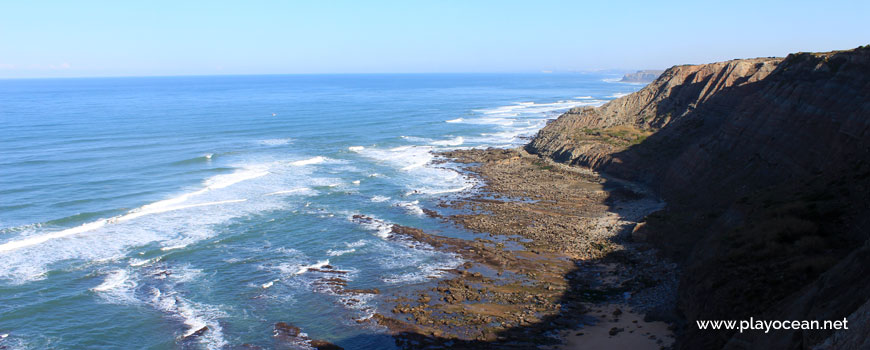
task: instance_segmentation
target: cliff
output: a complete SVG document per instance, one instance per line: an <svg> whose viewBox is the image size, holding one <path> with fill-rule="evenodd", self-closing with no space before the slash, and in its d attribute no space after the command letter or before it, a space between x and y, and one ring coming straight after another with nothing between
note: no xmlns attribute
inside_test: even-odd
<svg viewBox="0 0 870 350"><path fill-rule="evenodd" d="M682 118L722 90L747 85L762 79L772 72L781 59L760 59L738 60L702 65L675 66L667 70L657 79L639 91L612 101L598 108L584 107L570 110L541 130L526 148L530 152L548 156L570 164L597 167L612 160L611 155L643 140L654 132L677 120Z"/></svg>
<svg viewBox="0 0 870 350"><path fill-rule="evenodd" d="M663 71L659 70L643 70L633 73L629 73L624 75L620 82L638 83L642 83L654 81Z"/></svg>
<svg viewBox="0 0 870 350"><path fill-rule="evenodd" d="M850 315L868 315L859 311L870 297L870 220L870 47L824 53L797 53L784 58L764 58L672 67L643 89L598 108L575 109L564 114L540 131L525 150L571 164L591 167L610 176L642 182L650 186L668 202L668 208L647 218L644 237L684 265L679 290L679 311L688 323L678 344L683 348L809 348L835 342L833 331L747 332L699 331L693 321L708 319L841 319Z"/></svg>

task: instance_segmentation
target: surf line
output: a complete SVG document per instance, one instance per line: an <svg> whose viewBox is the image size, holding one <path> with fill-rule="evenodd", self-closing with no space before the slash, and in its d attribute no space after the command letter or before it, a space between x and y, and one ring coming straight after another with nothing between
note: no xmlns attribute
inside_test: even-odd
<svg viewBox="0 0 870 350"><path fill-rule="evenodd" d="M247 199L238 199L234 200L230 200L202 203L180 206L158 208L150 207L147 205L123 215L83 224L80 226L56 232L5 243L0 245L0 252L6 252L44 243L51 240L70 236L98 229L108 224L118 223L127 221L147 215L190 208L231 203L235 203L247 201Z"/></svg>

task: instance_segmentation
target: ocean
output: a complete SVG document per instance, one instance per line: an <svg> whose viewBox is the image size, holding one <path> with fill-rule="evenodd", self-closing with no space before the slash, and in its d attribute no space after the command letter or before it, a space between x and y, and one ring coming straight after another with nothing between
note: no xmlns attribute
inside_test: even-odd
<svg viewBox="0 0 870 350"><path fill-rule="evenodd" d="M0 345L12 349L207 349L236 348L246 344L272 349L274 323L285 322L297 326L311 338L328 340L347 349L394 348L393 339L366 319L382 308L393 293L433 284L445 271L463 263L459 257L413 242L387 239L390 223L403 224L446 236L472 238L476 235L448 222L426 216L422 208L437 209L438 200L473 190L480 183L450 164L434 162L430 152L473 147L514 147L522 145L549 120L572 107L595 106L642 87L613 81L614 75L587 73L559 74L426 74L226 76L0 80ZM380 294L343 295L319 282L318 268L341 270L349 288L380 290ZM375 218L364 223L352 218L357 214Z"/></svg>

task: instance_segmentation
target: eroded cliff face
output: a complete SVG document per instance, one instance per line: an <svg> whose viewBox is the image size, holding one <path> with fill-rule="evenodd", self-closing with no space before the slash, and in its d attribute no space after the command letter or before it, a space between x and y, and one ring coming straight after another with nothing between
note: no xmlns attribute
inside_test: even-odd
<svg viewBox="0 0 870 350"><path fill-rule="evenodd" d="M596 167L611 160L610 155L645 139L648 135L681 118L722 90L754 83L770 74L782 60L781 58L759 58L746 60L736 60L709 64L676 66L667 70L657 79L637 92L614 100L598 108L587 107L571 109L542 130L526 148L530 152L548 156L571 164Z"/></svg>
<svg viewBox="0 0 870 350"><path fill-rule="evenodd" d="M704 65L672 67L644 89L597 108L572 110L545 127L525 149L567 163L591 167L608 175L647 183L668 202L668 209L649 217L644 229L649 240L667 254L683 262L685 273L680 282L679 310L688 323L679 343L682 348L809 348L827 341L833 331L749 332L699 331L693 321L708 319L841 319L855 313L870 297L870 247L870 171L870 47L847 51L792 54L785 58L737 60Z"/></svg>

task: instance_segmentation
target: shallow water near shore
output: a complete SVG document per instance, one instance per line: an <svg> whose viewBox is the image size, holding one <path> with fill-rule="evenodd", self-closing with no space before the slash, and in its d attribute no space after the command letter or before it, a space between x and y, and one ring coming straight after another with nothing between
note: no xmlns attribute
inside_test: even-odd
<svg viewBox="0 0 870 350"><path fill-rule="evenodd" d="M0 334L10 334L0 344L15 349L72 348L219 348L249 344L270 347L275 322L293 323L312 338L328 340L348 349L393 347L393 340L378 327L355 321L372 316L382 298L394 291L426 284L462 262L459 257L418 244L384 239L392 222L448 236L469 237L470 233L422 214L440 198L473 189L476 184L449 164L431 164L431 152L469 147L512 147L521 145L548 121L571 107L598 105L641 86L604 81L613 76L594 74L442 75L323 75L0 80L0 229ZM317 270L328 267L342 272L350 289L378 289L382 294L342 295L319 284ZM367 223L352 220L356 213L378 219Z"/></svg>

